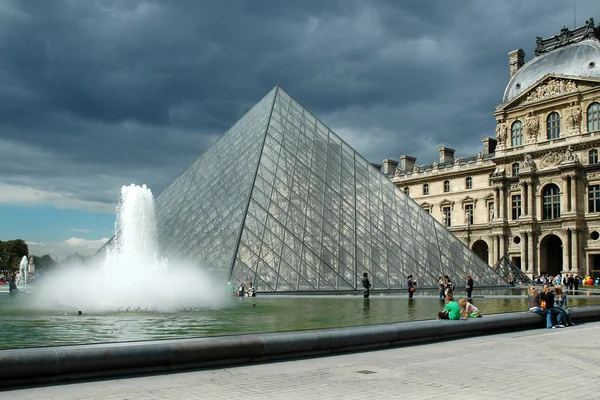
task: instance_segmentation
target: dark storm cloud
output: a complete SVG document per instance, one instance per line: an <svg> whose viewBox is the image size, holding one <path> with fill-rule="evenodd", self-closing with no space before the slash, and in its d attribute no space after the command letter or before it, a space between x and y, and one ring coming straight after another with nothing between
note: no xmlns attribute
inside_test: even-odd
<svg viewBox="0 0 600 400"><path fill-rule="evenodd" d="M23 183L42 190L65 192L85 200L112 203L116 187L132 182L146 183L158 192L277 83L324 121L373 162L406 154L418 156L420 164L432 162L439 144L454 147L464 156L479 150L482 136L493 136L495 123L491 113L501 99L508 77L508 52L522 46L531 57L535 36L553 36L564 23L572 27L572 3L559 0L511 1L321 1L109 1L30 0L26 1L0 1L0 76L4 85L0 97L0 167L5 173L1 183ZM578 26L595 11L595 1L578 1Z"/></svg>

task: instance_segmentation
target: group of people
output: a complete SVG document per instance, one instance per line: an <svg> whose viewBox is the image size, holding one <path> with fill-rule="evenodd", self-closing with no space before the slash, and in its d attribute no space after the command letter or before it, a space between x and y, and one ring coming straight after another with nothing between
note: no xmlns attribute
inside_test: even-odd
<svg viewBox="0 0 600 400"><path fill-rule="evenodd" d="M583 279L580 275L567 274L563 277L561 274L553 275L544 274L533 278L533 282L536 284L547 285L563 285L564 290L568 290L575 291L579 290L579 286L585 284ZM587 281L593 280L589 276L589 280L586 278Z"/></svg>
<svg viewBox="0 0 600 400"><path fill-rule="evenodd" d="M443 319L454 320L474 318L479 318L482 316L478 308L471 303L467 299L462 298L457 302L454 300L454 296L452 292L448 292L445 296L445 306L443 310L438 313L438 319Z"/></svg>
<svg viewBox="0 0 600 400"><path fill-rule="evenodd" d="M241 281L237 287L237 288L230 282L227 283L228 291L228 295L235 297L256 297L256 292L252 282L248 281L247 286Z"/></svg>
<svg viewBox="0 0 600 400"><path fill-rule="evenodd" d="M439 298L442 299L446 298L448 294L453 294L455 286L451 279L448 275L439 275L438 281L439 289ZM474 281L470 275L466 275L465 282L465 289L468 299L472 299L472 294L474 286Z"/></svg>
<svg viewBox="0 0 600 400"><path fill-rule="evenodd" d="M556 285L553 291L549 285L544 285L541 293L533 286L529 287L528 301L529 312L544 315L546 316L546 327L550 329L553 328L562 328L575 325L571 319L568 307L567 294L563 292L563 285ZM556 320L556 324L554 324L554 316Z"/></svg>
<svg viewBox="0 0 600 400"><path fill-rule="evenodd" d="M3 285L7 283L9 284L9 293L11 294L15 293L19 293L22 291L18 289L17 285L19 272L18 271L14 271L14 272L10 274L9 274L7 278L3 272L0 277L0 284Z"/></svg>

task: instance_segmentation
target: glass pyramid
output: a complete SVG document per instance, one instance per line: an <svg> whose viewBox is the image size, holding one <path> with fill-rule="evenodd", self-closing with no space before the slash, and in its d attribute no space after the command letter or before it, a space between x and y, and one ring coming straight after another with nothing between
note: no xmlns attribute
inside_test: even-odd
<svg viewBox="0 0 600 400"><path fill-rule="evenodd" d="M503 278L475 255L458 239L407 196L338 136L279 87L275 87L224 134L222 138L159 194L156 199L158 238L163 254L174 254L195 261L223 281L253 282L257 290L274 292L343 291L362 289L361 276L367 271L374 289L405 289L407 275L412 274L422 288L437 287L438 275L448 274L457 282L470 273L478 286L508 285Z"/></svg>

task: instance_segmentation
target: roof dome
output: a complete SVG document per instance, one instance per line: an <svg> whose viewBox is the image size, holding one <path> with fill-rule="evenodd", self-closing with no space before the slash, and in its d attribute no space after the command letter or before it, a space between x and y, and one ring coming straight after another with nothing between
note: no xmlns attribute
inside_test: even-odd
<svg viewBox="0 0 600 400"><path fill-rule="evenodd" d="M532 85L545 76L549 74L556 74L568 76L574 76L600 78L600 42L595 39L587 39L580 42L571 44L540 55L534 58L518 70L518 72L512 77L507 86L504 95L503 100L504 104L530 89Z"/></svg>

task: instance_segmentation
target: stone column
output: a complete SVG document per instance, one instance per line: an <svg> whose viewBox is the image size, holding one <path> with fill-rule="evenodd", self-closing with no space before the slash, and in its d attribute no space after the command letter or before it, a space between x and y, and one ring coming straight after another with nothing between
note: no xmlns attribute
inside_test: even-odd
<svg viewBox="0 0 600 400"><path fill-rule="evenodd" d="M494 197L494 219L500 218L499 217L499 196L498 187L496 186L495 185L493 189Z"/></svg>
<svg viewBox="0 0 600 400"><path fill-rule="evenodd" d="M505 255L506 253L505 243L505 239L504 234L500 234L498 235L499 245L499 258Z"/></svg>
<svg viewBox="0 0 600 400"><path fill-rule="evenodd" d="M571 238L572 238L571 245L572 250L571 259L571 268L576 270L578 273L579 267L579 232L580 230L576 228L573 228ZM589 266L588 269L589 271Z"/></svg>
<svg viewBox="0 0 600 400"><path fill-rule="evenodd" d="M571 245L570 241L571 235L571 230L572 229L568 228L566 229L562 229L565 234L565 239L563 245L563 267L561 272L564 272L571 271Z"/></svg>
<svg viewBox="0 0 600 400"><path fill-rule="evenodd" d="M528 252L528 232L526 231L522 231L520 232L521 240L521 271L528 271L529 267Z"/></svg>
<svg viewBox="0 0 600 400"><path fill-rule="evenodd" d="M533 182L529 182L528 187L527 193L528 193L527 199L528 205L528 215L532 216L533 217L537 214L535 208L534 200L535 198L534 190L534 186Z"/></svg>
<svg viewBox="0 0 600 400"><path fill-rule="evenodd" d="M527 261L530 268L529 272L533 275L539 275L539 267L535 263L534 239L535 234L531 232L527 239L528 243L528 259Z"/></svg>
<svg viewBox="0 0 600 400"><path fill-rule="evenodd" d="M572 176L571 179L571 207L570 211L578 212L578 203L577 199L578 187L578 176Z"/></svg>
<svg viewBox="0 0 600 400"><path fill-rule="evenodd" d="M529 184L526 182L522 182L521 188L522 204L522 215L525 216L529 215L528 198L528 188Z"/></svg>
<svg viewBox="0 0 600 400"><path fill-rule="evenodd" d="M568 211L569 211L569 201L570 197L569 190L569 177L564 175L562 177L562 184L560 188L560 202L561 200L560 209L560 213L561 215Z"/></svg>
<svg viewBox="0 0 600 400"><path fill-rule="evenodd" d="M497 262L498 258L497 253L498 255L498 241L497 243L496 235L492 235L490 236L492 244L491 255L491 261L492 261L490 265L492 266Z"/></svg>
<svg viewBox="0 0 600 400"><path fill-rule="evenodd" d="M506 203L504 186L500 186L498 190L499 190L499 211L498 218L503 221L505 220L505 213L504 211L506 207L505 201Z"/></svg>

